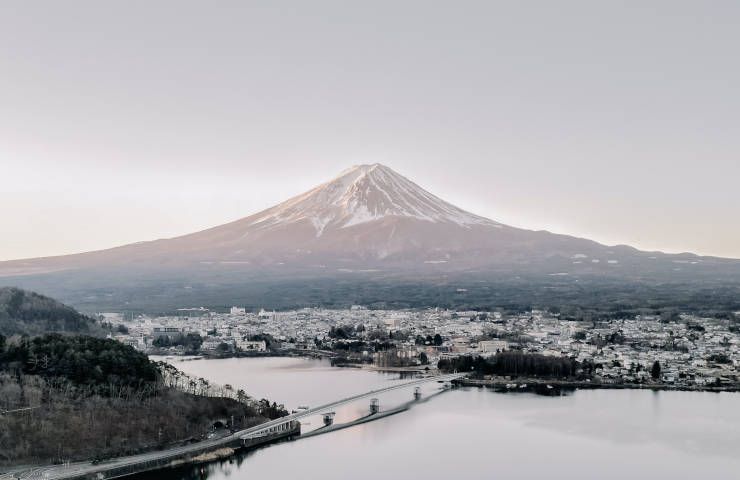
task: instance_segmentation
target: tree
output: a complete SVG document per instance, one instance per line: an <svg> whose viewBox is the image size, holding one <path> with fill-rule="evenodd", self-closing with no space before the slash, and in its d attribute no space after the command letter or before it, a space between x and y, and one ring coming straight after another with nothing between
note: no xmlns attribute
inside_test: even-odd
<svg viewBox="0 0 740 480"><path fill-rule="evenodd" d="M654 380L658 380L660 378L661 372L661 367L660 363L656 360L653 365L651 371L651 375Z"/></svg>
<svg viewBox="0 0 740 480"><path fill-rule="evenodd" d="M248 398L247 394L246 393L243 389L239 389L237 392L237 400L241 403L246 403L246 401Z"/></svg>
<svg viewBox="0 0 740 480"><path fill-rule="evenodd" d="M272 420L284 416L289 414L285 409L285 407L281 404L279 405L274 402L270 403L269 400L263 398L259 402L259 406L258 410L260 414L264 417Z"/></svg>
<svg viewBox="0 0 740 480"><path fill-rule="evenodd" d="M517 351L500 352L489 358L485 358L478 356L462 356L451 359L441 359L438 364L439 369L446 372L456 371L461 372L473 371L483 375L493 374L500 375L551 377L572 377L577 373L578 363L571 357L556 357L539 354L525 353Z"/></svg>
<svg viewBox="0 0 740 480"><path fill-rule="evenodd" d="M421 365L427 365L429 364L429 360L427 355L425 352L421 352L419 356L420 361Z"/></svg>
<svg viewBox="0 0 740 480"><path fill-rule="evenodd" d="M154 339L153 344L155 347L164 348L175 346L184 346L186 351L191 352L195 352L199 350L203 341L202 337L197 333L188 333L185 335L179 334L172 336L161 336Z"/></svg>
<svg viewBox="0 0 740 480"><path fill-rule="evenodd" d="M439 346L441 346L443 342L442 338L440 334L435 334L433 341L434 345Z"/></svg>

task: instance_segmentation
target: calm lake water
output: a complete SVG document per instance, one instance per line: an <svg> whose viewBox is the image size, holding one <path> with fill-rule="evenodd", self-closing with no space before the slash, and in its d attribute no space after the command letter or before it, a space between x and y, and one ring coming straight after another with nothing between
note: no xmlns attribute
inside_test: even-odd
<svg viewBox="0 0 740 480"><path fill-rule="evenodd" d="M447 391L398 415L331 433L262 448L224 462L153 475L150 478L229 480L317 478L330 479L511 479L651 479L740 478L740 393L656 392L632 390L585 390L554 398L525 393L504 394L475 388ZM397 375L331 367L327 361L292 358L247 358L182 362L171 360L180 370L224 384L228 383L245 389L249 394L283 403L290 409L302 405L313 406L403 380ZM367 415L369 399L338 409L337 423ZM403 389L380 397L381 408L388 408L411 399L412 391ZM304 423L304 432L318 427L322 420L313 417ZM425 397L439 389L436 383L425 387Z"/></svg>

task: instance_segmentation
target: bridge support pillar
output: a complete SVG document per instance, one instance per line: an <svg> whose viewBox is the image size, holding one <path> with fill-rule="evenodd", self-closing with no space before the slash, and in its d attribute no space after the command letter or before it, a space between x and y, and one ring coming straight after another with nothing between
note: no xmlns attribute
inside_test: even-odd
<svg viewBox="0 0 740 480"><path fill-rule="evenodd" d="M375 414L379 412L380 410L379 401L376 397L371 399L370 408L370 414Z"/></svg>
<svg viewBox="0 0 740 480"><path fill-rule="evenodd" d="M336 412L328 412L323 415L323 421L325 426L332 426L335 413Z"/></svg>

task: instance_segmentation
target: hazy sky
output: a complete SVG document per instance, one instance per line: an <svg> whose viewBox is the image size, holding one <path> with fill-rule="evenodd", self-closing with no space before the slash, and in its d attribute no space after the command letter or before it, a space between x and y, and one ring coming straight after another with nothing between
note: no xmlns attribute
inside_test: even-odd
<svg viewBox="0 0 740 480"><path fill-rule="evenodd" d="M515 226L549 230L645 248L740 257L740 2L734 1L421 1L200 1L7 1L0 2L0 260L68 253L187 233L252 214L329 179L353 164L382 162L459 207Z"/></svg>

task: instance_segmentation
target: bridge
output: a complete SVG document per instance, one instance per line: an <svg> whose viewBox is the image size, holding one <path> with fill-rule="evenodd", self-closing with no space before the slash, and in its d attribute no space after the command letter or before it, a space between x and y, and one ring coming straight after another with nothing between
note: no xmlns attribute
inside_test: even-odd
<svg viewBox="0 0 740 480"><path fill-rule="evenodd" d="M297 430L301 418L326 413L331 417L334 408L365 398L372 397L395 390L418 386L432 382L448 382L462 377L466 374L451 374L431 376L398 383L344 398L251 427L217 439L206 440L190 445L175 447L162 451L156 451L132 456L116 458L97 464L86 462L16 469L0 475L0 480L35 479L42 480L88 478L114 478L169 466L172 462L179 461L220 448L238 445L247 446L260 443L260 439L271 438ZM367 421L383 417L376 410L360 421ZM414 390L414 398L419 400L419 390Z"/></svg>
<svg viewBox="0 0 740 480"><path fill-rule="evenodd" d="M431 382L448 382L462 377L466 374L456 373L426 377L406 382L400 383L348 397L323 405L305 410L268 422L259 425L237 433L242 440L248 440L252 438L278 433L288 430L295 425L299 419L323 413L345 404L369 397L373 397L390 391L412 387Z"/></svg>

